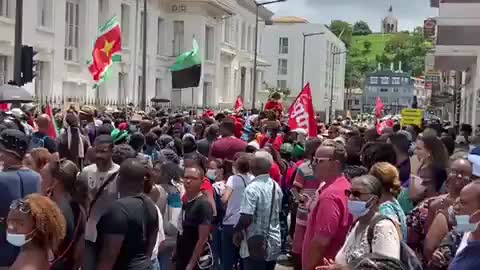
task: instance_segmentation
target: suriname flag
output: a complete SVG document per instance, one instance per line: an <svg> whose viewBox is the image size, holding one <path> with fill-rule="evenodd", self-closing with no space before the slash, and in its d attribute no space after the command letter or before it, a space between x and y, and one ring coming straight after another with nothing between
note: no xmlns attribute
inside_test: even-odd
<svg viewBox="0 0 480 270"><path fill-rule="evenodd" d="M108 71L113 62L120 62L121 58L120 54L121 50L121 31L119 23L116 16L112 18L104 25L100 29L100 33L95 42L92 54L92 60L88 62L90 72L95 83L93 88L97 88L105 79L108 75Z"/></svg>

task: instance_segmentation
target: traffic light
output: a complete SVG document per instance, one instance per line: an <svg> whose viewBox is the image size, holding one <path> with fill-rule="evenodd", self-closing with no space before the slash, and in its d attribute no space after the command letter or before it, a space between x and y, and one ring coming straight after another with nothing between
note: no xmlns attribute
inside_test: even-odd
<svg viewBox="0 0 480 270"><path fill-rule="evenodd" d="M22 85L33 81L33 79L36 75L35 68L36 70L37 61L33 60L34 57L38 52L34 50L32 46L23 45L22 48L22 63L21 67L22 73Z"/></svg>

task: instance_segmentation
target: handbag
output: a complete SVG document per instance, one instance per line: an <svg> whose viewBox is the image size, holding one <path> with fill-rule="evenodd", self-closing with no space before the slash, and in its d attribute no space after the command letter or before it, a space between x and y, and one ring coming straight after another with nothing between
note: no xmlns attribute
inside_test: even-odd
<svg viewBox="0 0 480 270"><path fill-rule="evenodd" d="M262 234L253 235L247 239L247 246L250 258L257 260L266 260L268 253L268 235L270 230L270 226L273 213L274 204L275 198L275 193L276 189L275 184L272 180L273 187L272 190L272 196L270 207L270 212L266 230L266 234L262 235Z"/></svg>

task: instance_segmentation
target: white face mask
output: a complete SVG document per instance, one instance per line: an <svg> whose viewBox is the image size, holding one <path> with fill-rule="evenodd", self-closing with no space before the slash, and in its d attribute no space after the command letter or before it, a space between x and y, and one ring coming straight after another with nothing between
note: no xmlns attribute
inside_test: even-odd
<svg viewBox="0 0 480 270"><path fill-rule="evenodd" d="M206 177L211 180L215 180L216 178L216 170L212 169L208 169L206 173Z"/></svg>
<svg viewBox="0 0 480 270"><path fill-rule="evenodd" d="M455 217L457 225L455 227L455 231L460 232L458 233L463 233L476 231L478 224L479 223L475 224L470 223L470 216L468 215L456 215Z"/></svg>
<svg viewBox="0 0 480 270"><path fill-rule="evenodd" d="M6 238L7 242L14 246L21 247L26 244L32 240L32 238L28 239L27 240L27 235L29 235L32 233L26 234L15 234L9 233L7 232Z"/></svg>

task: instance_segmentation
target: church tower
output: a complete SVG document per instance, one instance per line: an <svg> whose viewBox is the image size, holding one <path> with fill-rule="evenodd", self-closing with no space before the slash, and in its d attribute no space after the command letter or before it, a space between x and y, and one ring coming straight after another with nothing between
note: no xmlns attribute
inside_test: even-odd
<svg viewBox="0 0 480 270"><path fill-rule="evenodd" d="M398 20L393 14L393 8L391 5L388 11L388 15L384 18L382 20L382 25L381 30L382 28L382 33L397 33L398 31Z"/></svg>

